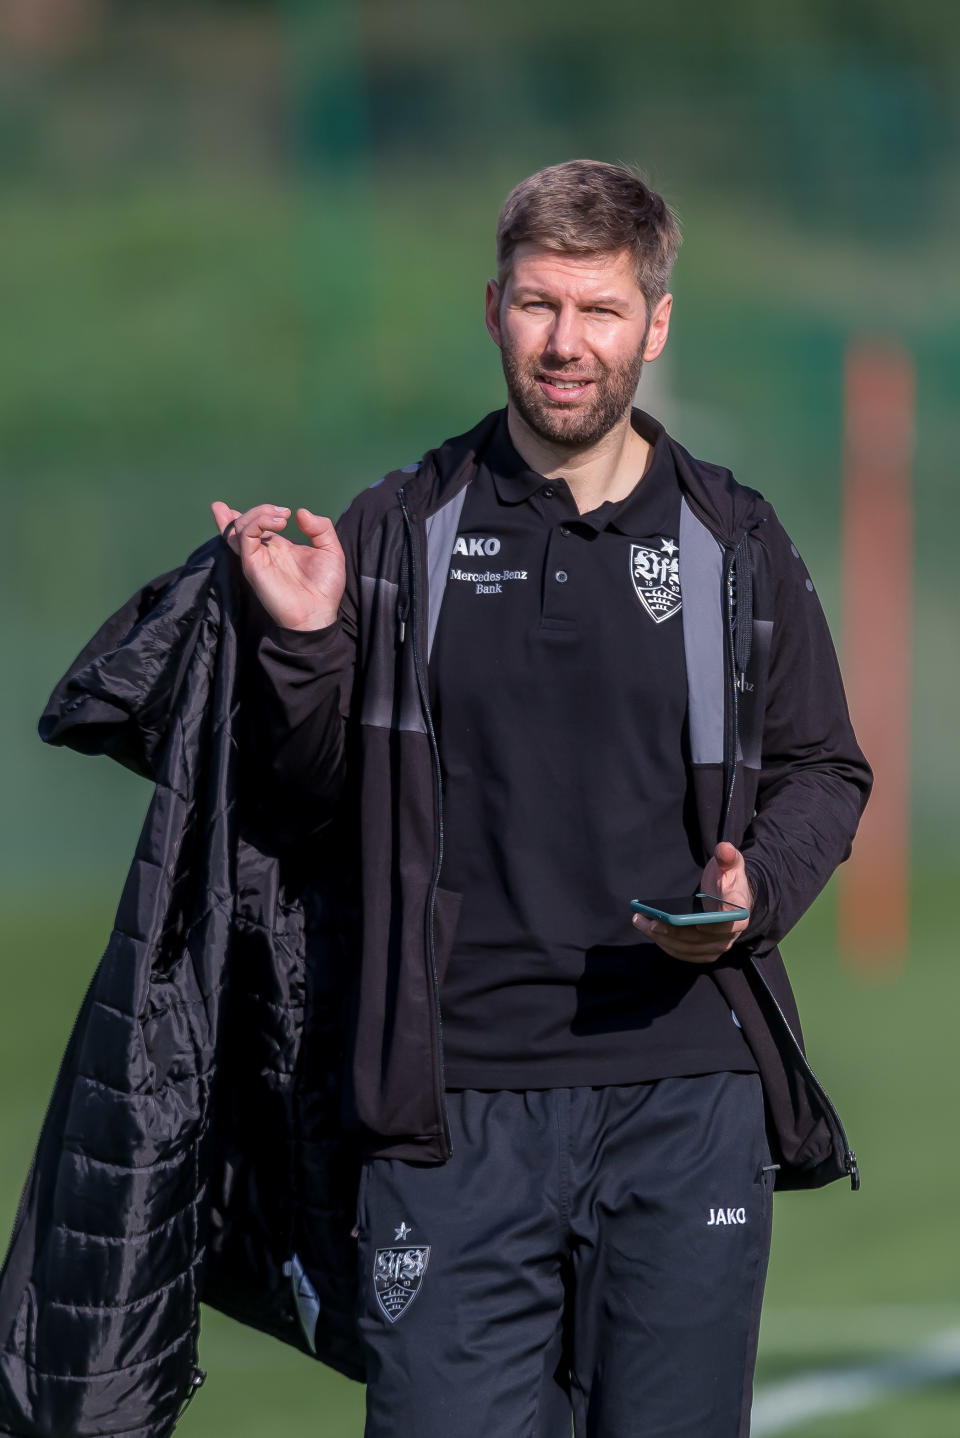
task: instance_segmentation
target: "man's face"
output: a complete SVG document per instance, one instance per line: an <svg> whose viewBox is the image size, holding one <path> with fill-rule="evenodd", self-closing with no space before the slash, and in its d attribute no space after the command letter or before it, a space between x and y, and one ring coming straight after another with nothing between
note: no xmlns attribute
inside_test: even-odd
<svg viewBox="0 0 960 1438"><path fill-rule="evenodd" d="M493 280L487 284L486 326L500 349L510 403L529 428L549 443L580 449L596 444L631 408L644 360L655 358L666 341L672 296L664 296L650 316L635 277L633 257L628 250L589 256L566 255L524 242L514 252L512 270L501 291Z"/></svg>

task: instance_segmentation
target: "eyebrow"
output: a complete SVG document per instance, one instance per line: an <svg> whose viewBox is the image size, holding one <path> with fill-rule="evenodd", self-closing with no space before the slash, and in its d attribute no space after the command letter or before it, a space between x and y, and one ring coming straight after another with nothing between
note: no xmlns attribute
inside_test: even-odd
<svg viewBox="0 0 960 1438"><path fill-rule="evenodd" d="M585 302L590 307L605 307L616 308L621 307L626 303L622 296L604 294L597 296L592 296ZM550 292L539 287L527 286L517 288L514 293L514 298L518 300L543 299L552 299Z"/></svg>

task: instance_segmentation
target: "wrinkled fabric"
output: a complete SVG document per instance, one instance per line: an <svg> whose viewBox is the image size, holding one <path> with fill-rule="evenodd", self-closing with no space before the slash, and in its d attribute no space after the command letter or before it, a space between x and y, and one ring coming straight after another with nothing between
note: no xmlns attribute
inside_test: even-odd
<svg viewBox="0 0 960 1438"><path fill-rule="evenodd" d="M348 1108L378 1156L436 1163L448 1160L439 987L463 894L439 885L443 844L441 777L433 746L424 669L441 606L463 495L502 415L494 413L403 471L395 471L354 499L336 525L346 561L346 585L337 623L292 645L289 630L260 647L260 682L270 697L263 748L282 832L314 834L347 776L345 726L352 732L363 920L346 1089ZM718 467L696 460L668 436L682 490L680 564L688 693L698 692L702 711L691 719L690 792L705 861L721 837L741 847L756 896L749 928L710 974L738 1021L761 1074L779 1161L777 1187L816 1187L856 1171L837 1113L806 1062L795 1000L776 942L810 905L849 850L872 780L850 723L829 629L806 570L766 500ZM736 674L733 638L741 618L753 626L746 674ZM737 551L746 535L752 555L739 587L752 584L751 602L735 604ZM347 672L337 656L351 653Z"/></svg>
<svg viewBox="0 0 960 1438"><path fill-rule="evenodd" d="M370 1355L365 1438L520 1438L571 1438L571 1406L578 1438L744 1438L748 1430L751 1384L769 1242L773 1186L760 1081L756 1074L726 1072L619 1086L452 1092L448 1097L455 1155L439 1170L383 1158L364 1165L358 1210L362 1333Z"/></svg>
<svg viewBox="0 0 960 1438"><path fill-rule="evenodd" d="M303 875L323 865L322 844L284 858L257 835L255 801L244 807L245 780L238 763L244 585L230 550L217 538L196 551L184 567L148 585L103 626L55 690L39 727L45 741L112 756L156 785L105 953L93 977L60 1070L26 1186L0 1283L0 1434L157 1436L170 1432L196 1374L200 1300L308 1351L282 1264L298 1249L324 1302L316 1356L356 1378L363 1374L352 1326L356 1157L341 1133L336 1099L343 1003L336 962L350 925ZM303 1097L297 1087L306 1044L312 1066Z"/></svg>

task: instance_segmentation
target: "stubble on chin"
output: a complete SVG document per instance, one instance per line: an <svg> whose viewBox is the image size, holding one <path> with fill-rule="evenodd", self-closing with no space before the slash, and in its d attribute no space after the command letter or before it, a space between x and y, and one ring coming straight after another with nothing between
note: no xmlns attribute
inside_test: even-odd
<svg viewBox="0 0 960 1438"><path fill-rule="evenodd" d="M546 442L577 448L586 448L604 438L632 407L642 368L642 352L630 362L616 369L603 371L595 378L592 402L588 406L555 404L545 397L536 378L537 371L528 370L507 346L501 345L501 358L509 399L514 409L533 432Z"/></svg>

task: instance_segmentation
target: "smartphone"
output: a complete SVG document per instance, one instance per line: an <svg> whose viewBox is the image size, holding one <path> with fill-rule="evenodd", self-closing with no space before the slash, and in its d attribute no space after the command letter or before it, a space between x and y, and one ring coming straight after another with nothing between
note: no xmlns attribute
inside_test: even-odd
<svg viewBox="0 0 960 1438"><path fill-rule="evenodd" d="M700 925L716 922L734 922L749 918L749 910L728 902L716 896L698 892L691 896L646 901L632 900L630 908L648 917L675 926Z"/></svg>

